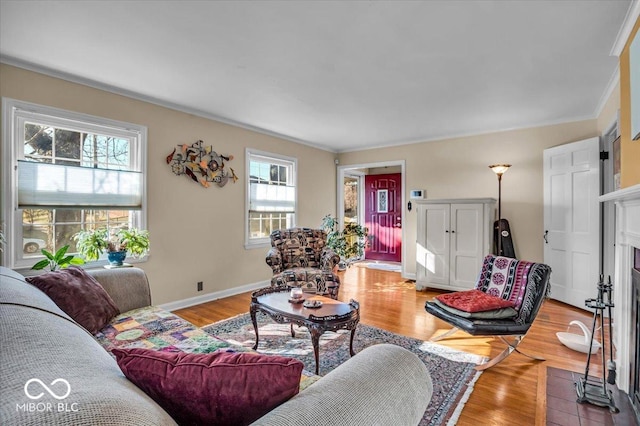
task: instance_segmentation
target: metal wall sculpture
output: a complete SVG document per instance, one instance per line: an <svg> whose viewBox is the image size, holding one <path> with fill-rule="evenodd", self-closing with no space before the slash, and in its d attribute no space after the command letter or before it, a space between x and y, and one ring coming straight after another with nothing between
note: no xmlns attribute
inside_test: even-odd
<svg viewBox="0 0 640 426"><path fill-rule="evenodd" d="M190 146L186 144L178 145L171 154L166 157L166 161L170 166L173 173L177 175L185 175L194 181L200 183L203 187L208 188L213 182L220 187L224 187L230 178L235 183L238 179L232 167L225 171L225 161L230 161L234 159L233 155L223 156L214 151L211 145L205 146L203 140L198 140Z"/></svg>

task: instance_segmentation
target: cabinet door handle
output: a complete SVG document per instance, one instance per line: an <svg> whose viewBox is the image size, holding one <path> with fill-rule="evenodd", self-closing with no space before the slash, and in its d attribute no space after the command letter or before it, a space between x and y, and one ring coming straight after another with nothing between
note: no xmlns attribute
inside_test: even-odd
<svg viewBox="0 0 640 426"><path fill-rule="evenodd" d="M455 230L452 230L451 233L455 233Z"/></svg>
<svg viewBox="0 0 640 426"><path fill-rule="evenodd" d="M545 232L543 236L545 243L546 244L548 244L548 241L547 236L549 231L547 230L545 230Z"/></svg>
<svg viewBox="0 0 640 426"><path fill-rule="evenodd" d="M445 233L449 233L449 230L445 230Z"/></svg>

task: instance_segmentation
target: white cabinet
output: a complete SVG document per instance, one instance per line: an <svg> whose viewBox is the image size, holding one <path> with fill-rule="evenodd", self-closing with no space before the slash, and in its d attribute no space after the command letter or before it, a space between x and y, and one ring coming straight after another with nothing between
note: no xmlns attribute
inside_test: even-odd
<svg viewBox="0 0 640 426"><path fill-rule="evenodd" d="M477 280L484 257L491 253L493 224L495 217L495 199L463 199L429 200L416 202L417 212L416 288L419 290L428 287L452 290L465 290L473 288Z"/></svg>

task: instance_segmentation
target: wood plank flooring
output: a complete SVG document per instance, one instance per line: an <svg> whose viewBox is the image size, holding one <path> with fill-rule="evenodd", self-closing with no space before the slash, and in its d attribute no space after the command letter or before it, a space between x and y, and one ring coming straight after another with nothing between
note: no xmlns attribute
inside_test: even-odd
<svg viewBox="0 0 640 426"><path fill-rule="evenodd" d="M535 361L516 353L511 355L501 363L485 371L476 383L474 391L463 409L458 425L544 425L546 421L546 366L578 372L584 371L587 355L567 349L557 340L555 332L566 331L570 321L579 320L589 326L592 320L591 313L549 299L544 304L533 326L519 347L524 352L547 358L544 362ZM361 322L403 335L426 340L435 333L449 329L448 325L427 313L424 308L425 302L441 292L436 290L416 291L414 282L402 280L399 273L370 269L356 264L340 274L342 283L339 298L344 302L354 299L361 303ZM202 326L249 311L250 292L238 295L175 311L180 316L198 326ZM443 340L438 343L469 352L487 356L494 356L503 350L504 346L499 340L491 338L475 338L462 333L463 337ZM591 375L602 377L601 359L600 354L592 359ZM594 282L594 298L596 294L596 287Z"/></svg>

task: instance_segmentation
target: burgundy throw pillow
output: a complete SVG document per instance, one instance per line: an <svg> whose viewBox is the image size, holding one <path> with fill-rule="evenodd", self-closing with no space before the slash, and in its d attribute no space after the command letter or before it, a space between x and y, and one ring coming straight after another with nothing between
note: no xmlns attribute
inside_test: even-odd
<svg viewBox="0 0 640 426"><path fill-rule="evenodd" d="M68 268L50 272L37 276L27 277L27 281L45 293L66 313L73 319L93 334L97 332L107 325L111 319L120 313L118 308L103 287L90 275L81 268L72 266Z"/></svg>
<svg viewBox="0 0 640 426"><path fill-rule="evenodd" d="M481 312L504 308L514 308L514 303L496 296L487 294L479 290L473 289L473 290L454 292L440 295L435 298L446 305L465 312Z"/></svg>
<svg viewBox="0 0 640 426"><path fill-rule="evenodd" d="M112 352L125 376L151 397L181 425L204 424L229 425L243 425L251 423L298 393L303 363L295 359L285 357L265 355L250 352L234 353L220 351L206 354L155 351L148 349L135 348L131 349L114 349Z"/></svg>

